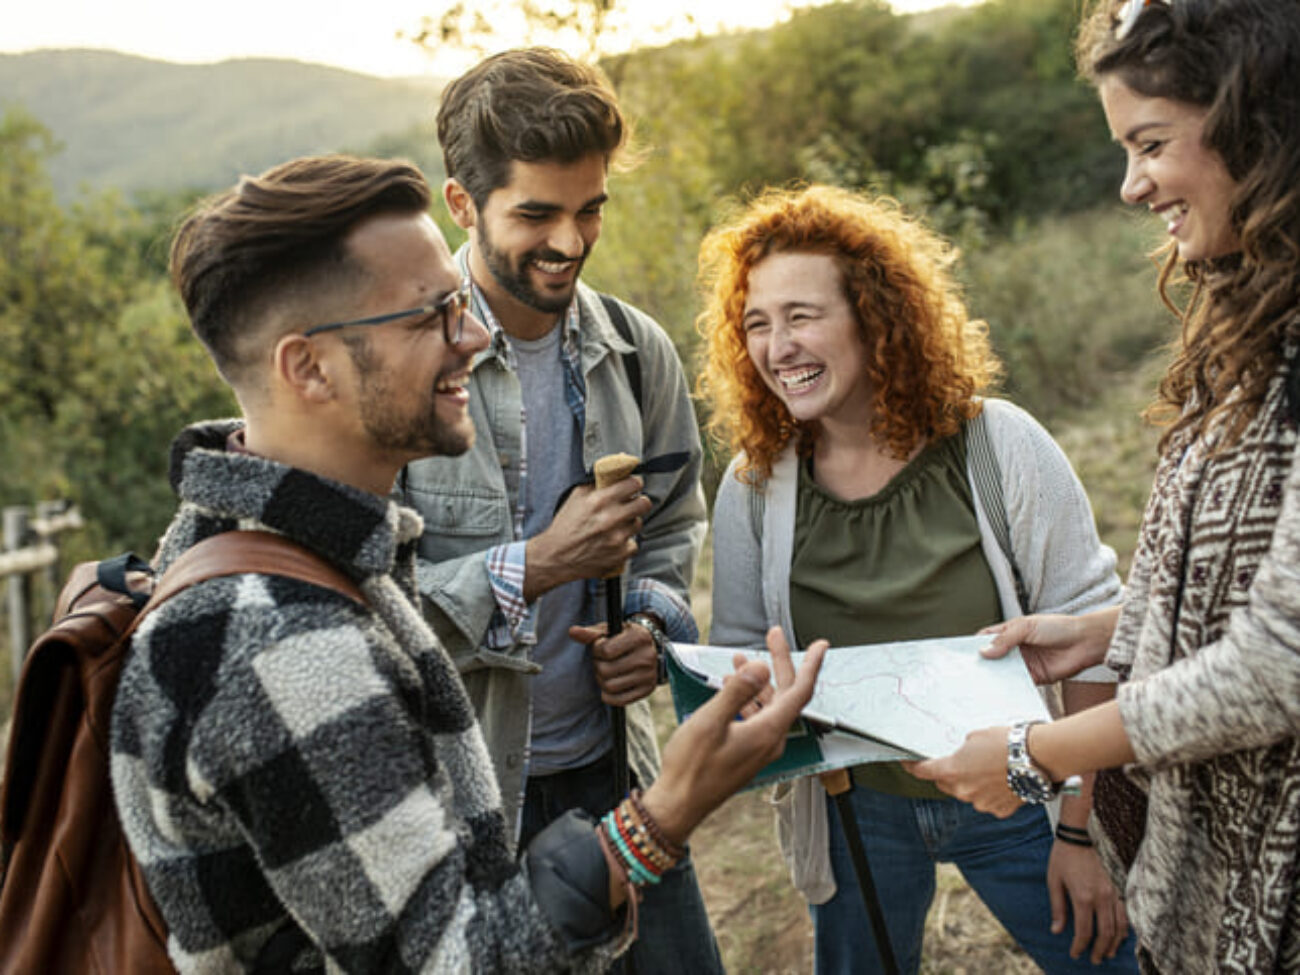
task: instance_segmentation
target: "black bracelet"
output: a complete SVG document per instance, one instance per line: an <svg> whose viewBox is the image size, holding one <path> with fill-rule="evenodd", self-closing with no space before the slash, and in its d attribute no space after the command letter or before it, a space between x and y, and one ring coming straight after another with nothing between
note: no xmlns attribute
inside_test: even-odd
<svg viewBox="0 0 1300 975"><path fill-rule="evenodd" d="M1063 823L1058 823L1055 832L1056 839L1077 846L1090 847L1094 845L1086 829L1069 826Z"/></svg>

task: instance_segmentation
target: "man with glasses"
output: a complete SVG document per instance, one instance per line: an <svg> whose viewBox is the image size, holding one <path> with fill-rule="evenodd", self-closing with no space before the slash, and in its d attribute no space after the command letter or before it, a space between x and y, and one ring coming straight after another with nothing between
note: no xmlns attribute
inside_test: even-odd
<svg viewBox="0 0 1300 975"><path fill-rule="evenodd" d="M122 828L167 927L169 957L181 971L416 971L547 972L602 969L635 932L635 911L615 916L632 885L655 880L588 817L569 812L539 834L516 860L487 751L456 668L419 612L414 553L422 520L389 497L398 470L419 456L463 454L474 441L466 385L472 358L487 347L488 332L467 310L466 283L428 212L430 191L419 171L405 163L336 156L294 160L199 206L172 243L171 270L195 330L240 401L243 419L192 425L174 443L172 473L180 504L156 560L163 571L203 539L237 530L271 532L322 560L356 584L353 595L271 571L211 578L183 590L145 617L122 670L111 721L111 778ZM749 666L678 731L659 781L610 822L663 870L698 822L780 750L787 728L811 694L815 665L795 679L781 645L773 645L779 689L771 698L766 667ZM767 701L760 717L734 720L761 693Z"/></svg>
<svg viewBox="0 0 1300 975"><path fill-rule="evenodd" d="M523 846L563 810L575 805L594 811L616 801L615 766L621 760L610 706L626 708L626 749L632 784L647 785L658 773L658 753L646 698L660 681L663 638L697 641L688 590L707 523L699 476L702 455L696 421L680 362L666 333L644 313L580 284L581 268L601 233L607 170L625 141L625 125L616 97L599 71L548 49L526 49L489 57L443 90L437 132L447 173L443 200L469 238L455 259L474 285L473 308L490 329L490 348L476 359L469 388L478 441L465 459L431 458L413 463L399 479L399 496L426 518L418 580L427 618L457 660L484 729L516 840ZM646 897L631 961L636 972L718 972L722 967L689 857ZM621 452L652 461L676 454L680 462L601 489L582 483L598 457ZM591 626L607 618L599 581L627 563L620 634L608 638Z"/></svg>

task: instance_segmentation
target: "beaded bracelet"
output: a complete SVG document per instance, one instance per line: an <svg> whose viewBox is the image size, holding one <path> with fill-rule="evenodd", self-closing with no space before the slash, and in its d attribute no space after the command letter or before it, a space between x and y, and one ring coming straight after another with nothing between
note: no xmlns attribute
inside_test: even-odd
<svg viewBox="0 0 1300 975"><path fill-rule="evenodd" d="M657 844L671 857L674 862L685 856L686 852L684 848L673 843L665 837L656 821L652 818L642 803L642 793L640 789L633 789L628 797L636 813Z"/></svg>
<svg viewBox="0 0 1300 975"><path fill-rule="evenodd" d="M685 852L666 842L657 824L644 809L637 796L629 796L628 802L620 806L620 815L627 818L628 824L640 846L659 863L663 870L670 869Z"/></svg>
<svg viewBox="0 0 1300 975"><path fill-rule="evenodd" d="M613 854L631 883L640 886L657 883L659 874L637 859L629 844L619 830L617 810L611 810L601 821L600 826Z"/></svg>
<svg viewBox="0 0 1300 975"><path fill-rule="evenodd" d="M619 874L619 879L626 892L626 899L627 912L622 941L629 945L639 934L639 890L629 875L623 860L616 852L608 834L605 822L603 820L596 826L596 835L603 853L616 864Z"/></svg>
<svg viewBox="0 0 1300 975"><path fill-rule="evenodd" d="M635 809L625 802L615 810L615 820L622 838L643 865L657 877L672 867L675 860L655 843L652 836L636 816Z"/></svg>
<svg viewBox="0 0 1300 975"><path fill-rule="evenodd" d="M1058 840L1073 845L1085 847L1092 847L1093 843L1086 829L1069 826L1063 823L1058 823L1054 834Z"/></svg>
<svg viewBox="0 0 1300 975"><path fill-rule="evenodd" d="M639 801L639 795L636 791L604 816L600 823L599 831L631 883L640 886L657 884L663 875L674 866L684 853L681 848L668 842L655 822Z"/></svg>
<svg viewBox="0 0 1300 975"><path fill-rule="evenodd" d="M665 869L663 858L646 844L646 835L632 824L626 801L607 816L607 831L616 851L621 855L631 877L638 884L656 884Z"/></svg>
<svg viewBox="0 0 1300 975"><path fill-rule="evenodd" d="M615 811L610 814L607 824L607 832L633 883L644 886L658 883L661 873L652 860L637 850L635 843L629 836L624 820Z"/></svg>

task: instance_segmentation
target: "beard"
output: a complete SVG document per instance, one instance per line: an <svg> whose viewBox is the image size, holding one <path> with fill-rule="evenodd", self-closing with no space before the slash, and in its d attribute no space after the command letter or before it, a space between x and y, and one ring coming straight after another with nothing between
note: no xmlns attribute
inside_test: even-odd
<svg viewBox="0 0 1300 975"><path fill-rule="evenodd" d="M545 313L558 315L566 310L572 300L577 281L591 247L585 245L582 255L578 258L572 285L560 296L544 295L533 286L529 273L529 267L532 261L565 262L571 260L567 256L548 248L538 248L524 253L518 260L513 262L508 254L496 248L484 225L480 222L475 229L484 261L496 282L515 299L526 306Z"/></svg>
<svg viewBox="0 0 1300 975"><path fill-rule="evenodd" d="M394 391L389 375L373 361L368 342L348 342L348 348L359 374L361 418L364 428L378 448L414 456L459 456L469 450L474 442L475 430L465 414L458 423L449 424L438 416L436 386L443 374L439 374L411 408L403 411L399 404L402 399L411 397L411 391Z"/></svg>

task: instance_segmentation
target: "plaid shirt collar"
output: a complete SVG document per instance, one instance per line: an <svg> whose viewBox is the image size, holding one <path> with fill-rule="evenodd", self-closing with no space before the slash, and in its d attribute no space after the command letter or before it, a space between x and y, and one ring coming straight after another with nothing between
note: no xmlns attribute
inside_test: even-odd
<svg viewBox="0 0 1300 975"><path fill-rule="evenodd" d="M493 357L514 372L517 368L517 362L507 334L490 307L482 291L476 282L472 282L473 310L488 329L490 338L489 346L480 354L480 360ZM582 344L580 308L576 293L562 316L564 329L561 342L561 351L566 368L572 380L581 376L581 348Z"/></svg>

